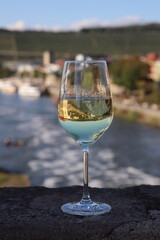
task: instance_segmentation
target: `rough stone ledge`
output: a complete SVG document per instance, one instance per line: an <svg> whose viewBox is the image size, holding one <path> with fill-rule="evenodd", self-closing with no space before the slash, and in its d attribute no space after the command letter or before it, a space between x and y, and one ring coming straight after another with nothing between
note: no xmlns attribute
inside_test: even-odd
<svg viewBox="0 0 160 240"><path fill-rule="evenodd" d="M90 192L93 200L108 202L112 207L112 211L108 214L98 216L86 217L74 216L62 213L60 209L61 205L64 203L72 201L78 201L81 197L82 191L82 187L77 186L51 189L40 187L16 188L0 188L0 240L50 240L54 239L73 240L92 240L154 240L160 240L160 186L152 186L142 185L123 189L106 189L90 188Z"/></svg>

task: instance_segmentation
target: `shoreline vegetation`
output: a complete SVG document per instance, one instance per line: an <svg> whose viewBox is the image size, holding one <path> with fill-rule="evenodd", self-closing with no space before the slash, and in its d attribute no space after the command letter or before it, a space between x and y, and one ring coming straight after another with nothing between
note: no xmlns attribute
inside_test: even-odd
<svg viewBox="0 0 160 240"><path fill-rule="evenodd" d="M82 29L78 32L60 32L30 31L24 31L20 32L16 31L9 31L5 29L0 29L0 50L1 54L4 58L7 56L24 58L25 57L41 58L42 54L46 49L50 49L54 51L57 55L64 55L69 58L78 52L81 52L86 54L109 55L129 54L138 53L143 54L149 52L159 52L160 32L160 24L156 23L151 24L139 25L132 26L118 27L89 28Z"/></svg>
<svg viewBox="0 0 160 240"><path fill-rule="evenodd" d="M24 174L20 173L13 173L3 170L5 169L0 168L0 187L26 187L30 186L30 181L28 176Z"/></svg>
<svg viewBox="0 0 160 240"><path fill-rule="evenodd" d="M114 104L114 108L115 116L120 118L126 121L130 122L134 122L147 125L154 127L156 127L160 128L160 112L152 111L148 109L144 109L141 107L130 107L115 103Z"/></svg>
<svg viewBox="0 0 160 240"><path fill-rule="evenodd" d="M112 91L114 103L115 111L116 115L121 118L128 121L141 123L149 125L156 127L160 127L160 83L160 76L158 71L153 70L153 64L160 61L159 55L153 54L155 58L155 61L150 62L147 57L143 58L137 55L133 55L126 58L122 57L112 62L109 67L109 71L112 78Z"/></svg>

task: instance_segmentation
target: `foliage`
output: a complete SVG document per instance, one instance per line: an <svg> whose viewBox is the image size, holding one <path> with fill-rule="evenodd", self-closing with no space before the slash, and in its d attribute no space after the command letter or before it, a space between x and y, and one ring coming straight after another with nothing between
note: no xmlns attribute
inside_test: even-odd
<svg viewBox="0 0 160 240"><path fill-rule="evenodd" d="M14 75L14 71L10 70L9 68L3 67L0 66L0 78L4 78L9 77L13 75Z"/></svg>
<svg viewBox="0 0 160 240"><path fill-rule="evenodd" d="M160 104L160 89L156 88L158 89L151 90L153 91L149 94L147 95L145 95L145 99L144 99L146 102Z"/></svg>
<svg viewBox="0 0 160 240"><path fill-rule="evenodd" d="M130 90L134 90L138 88L138 84L139 80L141 80L146 79L148 74L149 68L148 64L145 63L140 61L140 60L137 56L133 56L133 57L125 59L121 59L117 60L111 64L110 69L110 74L111 74L113 78L113 82L118 85L123 86Z"/></svg>
<svg viewBox="0 0 160 240"><path fill-rule="evenodd" d="M135 122L136 121L138 117L138 113L135 111L129 111L126 115L126 120L128 121Z"/></svg>
<svg viewBox="0 0 160 240"><path fill-rule="evenodd" d="M66 53L75 54L79 52L87 54L116 55L119 54L132 54L135 52L142 54L149 52L159 52L160 34L160 24L155 24L153 25L136 26L128 27L106 28L88 29L84 29L79 32L58 32L60 33L48 32L26 31L22 32L4 31L0 30L0 50L13 51L29 51L35 53L41 52L46 50L52 50L57 53Z"/></svg>
<svg viewBox="0 0 160 240"><path fill-rule="evenodd" d="M31 73L27 71L24 71L20 73L20 76L23 78L32 76L31 75Z"/></svg>
<svg viewBox="0 0 160 240"><path fill-rule="evenodd" d="M91 89L93 85L93 77L92 72L86 70L83 74L82 76L80 71L80 73L77 73L79 72L75 73L75 71L73 71L71 72L69 78L70 76L70 81L73 86L75 79L75 77L76 77L76 81L77 85L79 81L80 84L82 80L82 87L87 89ZM76 76L74 75L76 74Z"/></svg>
<svg viewBox="0 0 160 240"><path fill-rule="evenodd" d="M83 75L83 78L82 87L87 89L90 90L92 89L93 85L93 75L91 71L88 71L86 70Z"/></svg>
<svg viewBox="0 0 160 240"><path fill-rule="evenodd" d="M130 111L122 109L115 108L114 111L116 116L121 118L125 120L130 122L134 122L138 121L139 118L141 118L141 116L138 112L134 111Z"/></svg>
<svg viewBox="0 0 160 240"><path fill-rule="evenodd" d="M44 81L46 77L46 73L42 72L38 71L40 70L35 69L34 72L34 78L42 78Z"/></svg>
<svg viewBox="0 0 160 240"><path fill-rule="evenodd" d="M30 185L30 183L29 179L26 175L18 174L10 173L6 172L1 169L0 170L0 187L26 187Z"/></svg>

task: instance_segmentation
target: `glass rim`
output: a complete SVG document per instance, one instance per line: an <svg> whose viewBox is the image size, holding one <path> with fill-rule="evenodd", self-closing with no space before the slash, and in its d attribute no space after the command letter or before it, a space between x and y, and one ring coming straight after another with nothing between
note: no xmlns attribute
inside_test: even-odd
<svg viewBox="0 0 160 240"><path fill-rule="evenodd" d="M106 61L104 60L66 60L65 63L105 63L106 65Z"/></svg>

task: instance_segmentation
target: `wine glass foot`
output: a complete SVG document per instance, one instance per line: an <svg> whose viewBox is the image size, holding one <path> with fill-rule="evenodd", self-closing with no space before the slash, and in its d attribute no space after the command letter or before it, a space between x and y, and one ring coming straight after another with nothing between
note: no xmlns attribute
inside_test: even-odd
<svg viewBox="0 0 160 240"><path fill-rule="evenodd" d="M91 216L104 214L110 212L111 208L111 206L105 203L100 203L92 202L92 201L88 203L82 203L82 201L75 203L67 203L63 205L62 204L61 210L65 213L71 214L74 215L87 216Z"/></svg>

